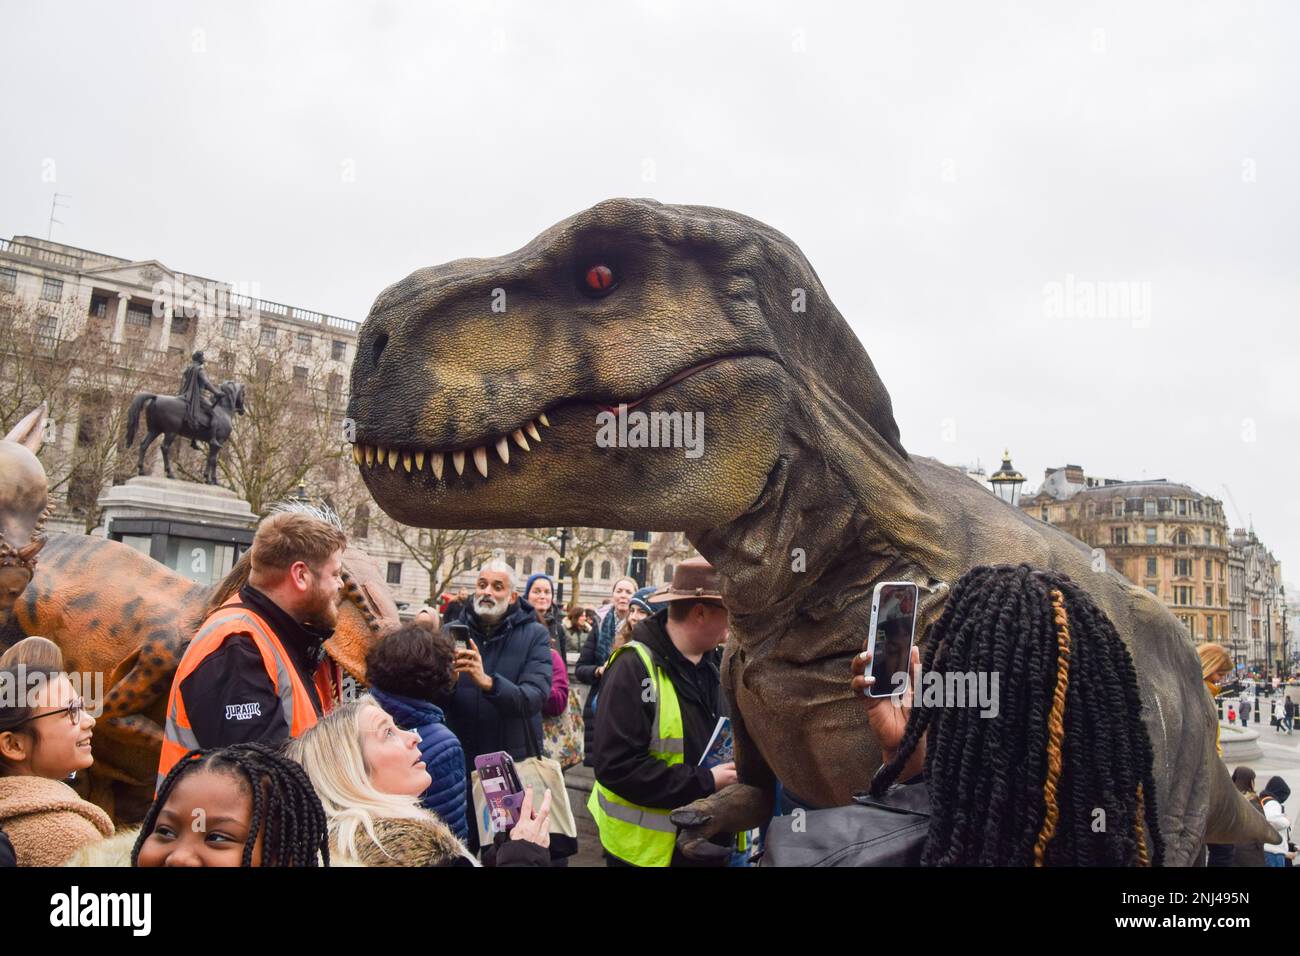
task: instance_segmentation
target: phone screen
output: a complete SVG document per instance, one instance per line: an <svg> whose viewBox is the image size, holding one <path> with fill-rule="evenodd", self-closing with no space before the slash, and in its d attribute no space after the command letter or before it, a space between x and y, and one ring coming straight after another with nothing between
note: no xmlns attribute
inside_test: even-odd
<svg viewBox="0 0 1300 956"><path fill-rule="evenodd" d="M873 639L871 669L874 682L870 690L873 697L888 697L905 691L909 680L908 663L914 638L918 590L915 584L903 582L889 582L876 585L873 600L871 626Z"/></svg>
<svg viewBox="0 0 1300 956"><path fill-rule="evenodd" d="M469 626L462 623L452 623L447 625L447 629L452 637L454 642L459 648L468 649Z"/></svg>

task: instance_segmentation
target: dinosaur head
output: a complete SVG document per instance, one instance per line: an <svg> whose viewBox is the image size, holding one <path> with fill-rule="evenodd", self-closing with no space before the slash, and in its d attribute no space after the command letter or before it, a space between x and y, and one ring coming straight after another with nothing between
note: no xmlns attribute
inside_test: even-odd
<svg viewBox="0 0 1300 956"><path fill-rule="evenodd" d="M807 406L830 398L864 417L902 454L888 399L861 345L831 303L812 268L791 241L762 223L726 210L622 199L605 201L552 227L520 250L497 258L460 260L417 271L380 294L360 332L352 374L349 416L355 427L354 455L372 495L386 512L407 525L450 528L527 527L570 525L690 531L718 527L753 509L791 446L791 426Z"/></svg>
<svg viewBox="0 0 1300 956"><path fill-rule="evenodd" d="M46 474L36 455L42 443L46 408L42 405L22 419L0 442L0 627L9 622L14 604L31 579L37 555L45 541L42 531L47 512L48 492Z"/></svg>
<svg viewBox="0 0 1300 956"><path fill-rule="evenodd" d="M325 644L325 650L343 670L364 683L366 654L382 635L400 624L397 607L377 566L365 553L350 545L343 553L343 587L336 626L333 634Z"/></svg>

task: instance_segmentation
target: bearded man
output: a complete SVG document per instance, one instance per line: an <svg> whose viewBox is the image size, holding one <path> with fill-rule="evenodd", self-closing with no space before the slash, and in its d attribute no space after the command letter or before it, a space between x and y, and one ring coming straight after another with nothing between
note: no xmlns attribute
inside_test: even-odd
<svg viewBox="0 0 1300 956"><path fill-rule="evenodd" d="M340 700L341 674L324 652L324 642L332 635L337 619L346 534L335 525L301 512L276 512L261 521L251 547L249 581L225 604L212 610L196 632L178 666L170 691L158 782L188 750L253 741L274 745L304 732Z"/></svg>
<svg viewBox="0 0 1300 956"><path fill-rule="evenodd" d="M513 568L503 562L495 561L480 569L473 598L465 604L458 619L446 623L462 623L468 627L466 646L457 648L455 669L459 676L451 702L445 709L447 724L460 739L466 759L467 779L474 770L474 756L505 750L518 762L528 758L542 742L541 709L551 692L552 664L549 635L529 603L517 594ZM470 850L477 849L477 827L469 827Z"/></svg>

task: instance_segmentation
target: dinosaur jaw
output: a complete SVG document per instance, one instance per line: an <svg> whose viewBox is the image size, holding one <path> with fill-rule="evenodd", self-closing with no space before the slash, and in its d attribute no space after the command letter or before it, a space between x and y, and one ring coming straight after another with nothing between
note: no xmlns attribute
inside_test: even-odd
<svg viewBox="0 0 1300 956"><path fill-rule="evenodd" d="M790 389L783 369L769 357L747 355L712 359L674 375L655 388L619 406L579 399L556 402L505 432L459 448L367 441L363 424L353 453L372 496L388 514L406 525L445 528L536 527L568 524L677 530L715 526L744 512L757 498L776 459L780 429Z"/></svg>

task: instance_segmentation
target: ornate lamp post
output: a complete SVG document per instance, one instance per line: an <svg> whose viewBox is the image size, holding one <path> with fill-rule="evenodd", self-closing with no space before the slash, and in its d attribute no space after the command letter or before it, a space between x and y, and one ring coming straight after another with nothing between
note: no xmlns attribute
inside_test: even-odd
<svg viewBox="0 0 1300 956"><path fill-rule="evenodd" d="M649 531L634 531L631 546L631 552L629 560L628 574L636 581L639 589L645 587L646 583L648 547L650 536Z"/></svg>
<svg viewBox="0 0 1300 956"><path fill-rule="evenodd" d="M564 607L564 583L568 573L566 554L566 548L570 533L568 527L559 529L559 535L548 536L547 541L553 544L558 540L560 560L556 586L555 603L562 611Z"/></svg>
<svg viewBox="0 0 1300 956"><path fill-rule="evenodd" d="M1008 449L1004 451L1001 467L988 480L994 492L1004 501L1014 507L1018 507L1021 489L1026 480L1023 475L1012 466Z"/></svg>

